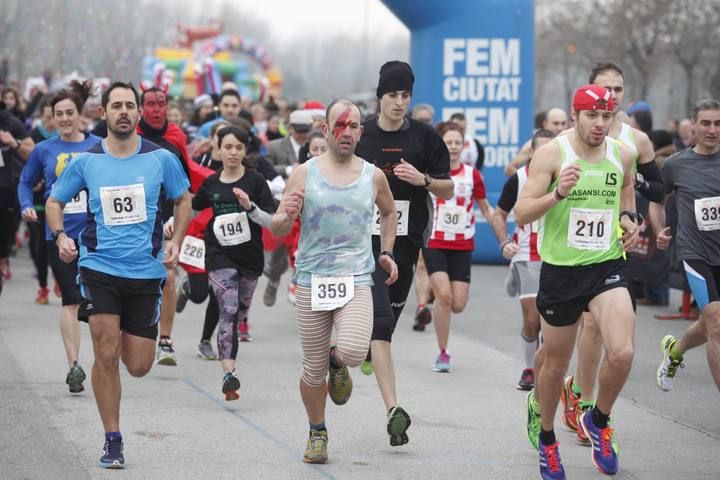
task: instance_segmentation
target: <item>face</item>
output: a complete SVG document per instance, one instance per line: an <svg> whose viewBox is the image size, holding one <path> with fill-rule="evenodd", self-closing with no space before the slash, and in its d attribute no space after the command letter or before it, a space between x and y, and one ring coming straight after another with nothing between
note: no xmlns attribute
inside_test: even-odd
<svg viewBox="0 0 720 480"><path fill-rule="evenodd" d="M380 114L389 120L395 122L402 120L406 116L411 98L410 92L406 91L396 91L385 93L380 100Z"/></svg>
<svg viewBox="0 0 720 480"><path fill-rule="evenodd" d="M108 131L121 140L129 138L135 130L139 119L140 113L135 97L132 90L119 87L111 91L106 108L102 110L102 117L107 120Z"/></svg>
<svg viewBox="0 0 720 480"><path fill-rule="evenodd" d="M230 125L223 122L219 122L219 127L217 122L213 127L217 126L217 127L214 134L213 132L211 142L213 152L216 156L217 155L219 151L218 142L218 132L223 128Z"/></svg>
<svg viewBox="0 0 720 480"><path fill-rule="evenodd" d="M53 113L55 125L61 136L65 137L69 137L78 132L81 127L81 117L74 102L69 99L64 99L55 104Z"/></svg>
<svg viewBox="0 0 720 480"><path fill-rule="evenodd" d="M52 131L55 129L53 109L51 106L45 106L42 111L41 120L43 125L46 130Z"/></svg>
<svg viewBox="0 0 720 480"><path fill-rule="evenodd" d="M548 129L557 135L559 133L567 128L567 117L564 111L560 109L554 108L549 111L547 117L546 121L544 123L544 128Z"/></svg>
<svg viewBox="0 0 720 480"><path fill-rule="evenodd" d="M210 113L212 113L214 107L213 106L212 102L207 102L200 107L199 112L199 118L204 120Z"/></svg>
<svg viewBox="0 0 720 480"><path fill-rule="evenodd" d="M279 117L277 116L273 116L268 120L267 129L267 130L274 133L278 131L279 125Z"/></svg>
<svg viewBox="0 0 720 480"><path fill-rule="evenodd" d="M180 109L176 107L168 108L167 114L167 118L168 122L172 123L178 126L182 126L183 115Z"/></svg>
<svg viewBox="0 0 720 480"><path fill-rule="evenodd" d="M464 140L462 135L457 131L453 130L449 130L443 135L443 139L448 149L450 157L451 162L455 162L459 161L460 156L462 152L464 145Z"/></svg>
<svg viewBox="0 0 720 480"><path fill-rule="evenodd" d="M10 110L16 107L16 103L17 104L15 95L12 91L8 91L3 95L2 99L5 104L7 109Z"/></svg>
<svg viewBox="0 0 720 480"><path fill-rule="evenodd" d="M681 139L687 144L689 143L693 135L693 124L689 119L684 119L680 122L678 131Z"/></svg>
<svg viewBox="0 0 720 480"><path fill-rule="evenodd" d="M605 70L597 75L594 82L595 85L603 86L610 91L614 101L614 112L620 111L624 96L624 79L616 70Z"/></svg>
<svg viewBox="0 0 720 480"><path fill-rule="evenodd" d="M246 153L246 146L232 134L226 134L223 138L219 153L221 161L222 161L225 168L237 168L242 162Z"/></svg>
<svg viewBox="0 0 720 480"><path fill-rule="evenodd" d="M576 131L581 138L583 142L592 147L601 145L608 133L612 119L612 112L604 110L585 110L578 112L574 112L575 126Z"/></svg>
<svg viewBox="0 0 720 480"><path fill-rule="evenodd" d="M167 98L165 94L161 92L151 92L145 94L142 112L143 118L148 125L155 129L162 129L167 119L168 110L167 105Z"/></svg>
<svg viewBox="0 0 720 480"><path fill-rule="evenodd" d="M326 152L328 148L327 140L323 138L316 137L311 140L309 147L309 152L312 158L320 155Z"/></svg>
<svg viewBox="0 0 720 480"><path fill-rule="evenodd" d="M263 121L267 119L267 112L262 104L257 103L251 106L251 112L253 117L254 123Z"/></svg>
<svg viewBox="0 0 720 480"><path fill-rule="evenodd" d="M352 157L363 130L360 112L353 106L338 103L330 110L327 124L323 126L323 131L326 135L329 150L334 153L337 157L344 158Z"/></svg>
<svg viewBox="0 0 720 480"><path fill-rule="evenodd" d="M466 130L467 121L466 119L462 119L456 118L450 121L456 125L464 131Z"/></svg>
<svg viewBox="0 0 720 480"><path fill-rule="evenodd" d="M697 146L709 151L713 151L717 149L720 144L720 110L705 110L698 112L697 117L694 122L695 138Z"/></svg>
<svg viewBox="0 0 720 480"><path fill-rule="evenodd" d="M431 125L432 123L433 118L432 113L430 110L424 108L419 110L414 114L413 118L418 121Z"/></svg>
<svg viewBox="0 0 720 480"><path fill-rule="evenodd" d="M308 139L310 131L300 132L296 131L293 127L290 128L292 136L298 144L302 145L306 143Z"/></svg>
<svg viewBox="0 0 720 480"><path fill-rule="evenodd" d="M228 119L233 119L239 117L240 107L240 102L238 98L234 96L230 95L225 95L222 99L219 105L219 110L222 117Z"/></svg>

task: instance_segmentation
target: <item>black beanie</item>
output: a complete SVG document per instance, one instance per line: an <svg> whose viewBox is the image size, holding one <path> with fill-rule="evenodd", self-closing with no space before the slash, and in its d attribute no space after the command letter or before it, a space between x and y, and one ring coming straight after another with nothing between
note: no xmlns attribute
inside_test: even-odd
<svg viewBox="0 0 720 480"><path fill-rule="evenodd" d="M405 62L399 61L389 61L382 65L380 69L379 78L376 94L379 99L386 93L396 91L407 91L412 95L414 80L414 76L411 66Z"/></svg>

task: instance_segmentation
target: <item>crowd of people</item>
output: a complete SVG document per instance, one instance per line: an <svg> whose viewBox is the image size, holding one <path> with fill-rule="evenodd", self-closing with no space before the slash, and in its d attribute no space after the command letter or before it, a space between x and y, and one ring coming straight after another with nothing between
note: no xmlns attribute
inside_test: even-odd
<svg viewBox="0 0 720 480"><path fill-rule="evenodd" d="M120 419L120 359L132 376L143 377L154 365L178 366L172 335L174 318L190 302L207 303L197 354L204 360L219 360L221 392L226 401L238 400L241 383L235 369L240 342L252 341L249 315L260 276L268 277L262 300L267 307L275 305L282 275L291 270L287 299L295 305L302 356L300 391L309 426L304 462L327 463L326 397L339 406L349 402L354 387L349 367L375 377L383 401L389 445L407 445L411 415L399 402L391 341L414 282L417 299L413 329L421 334L433 322L438 348L433 371L452 372L449 345L451 317L462 313L468 301L477 211L491 224L501 253L510 263L505 286L509 297L519 297L522 315L517 324L524 367L516 388L526 391L527 436L538 453L542 479L565 479L553 423L560 402L562 423L590 450L594 467L608 476L619 471L618 447L611 415L633 363L636 304L668 305L668 270L680 261L701 317L680 337L660 338L662 357L656 380L660 389L671 390L686 351L705 344L714 381L720 388L720 186L712 173L720 170L720 101L699 100L689 118L672 123L667 130L653 130L649 104L640 101L623 110L625 85L622 68L612 63L598 63L574 95L570 109L558 107L536 117L536 130L505 170L508 177L496 206L489 204L483 174L483 146L468 133L462 113L436 123L434 107L421 103L410 109L415 78L410 64L390 60L379 69L376 112L347 99L292 105L280 98L251 102L228 83L218 96L201 95L190 102L172 98L160 87L137 89L130 83L115 81L97 96L92 80L71 82L65 89L23 100L12 86L3 89L0 113L0 266L0 285L12 279L11 252L23 239L21 221L26 224L38 285L35 303L50 304L49 271L61 300L60 331L69 367L65 381L71 394L83 393L86 376L80 357L81 321L88 323L94 354L90 379L106 437L99 467L125 467ZM566 376L573 353L578 357L574 374Z"/></svg>

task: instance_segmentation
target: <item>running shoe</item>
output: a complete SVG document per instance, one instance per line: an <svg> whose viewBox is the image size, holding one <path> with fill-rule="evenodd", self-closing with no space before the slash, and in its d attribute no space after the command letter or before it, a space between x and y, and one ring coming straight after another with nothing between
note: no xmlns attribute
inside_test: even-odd
<svg viewBox="0 0 720 480"><path fill-rule="evenodd" d="M541 444L539 449L540 469L541 478L544 480L565 480L566 478L564 468L559 453L559 443L556 442L548 446Z"/></svg>
<svg viewBox="0 0 720 480"><path fill-rule="evenodd" d="M361 372L365 375L372 375L374 372L374 368L371 360L365 359L362 363L360 367Z"/></svg>
<svg viewBox="0 0 720 480"><path fill-rule="evenodd" d="M247 322L242 322L238 324L239 334L239 340L242 342L251 342L252 338L250 334L249 333L249 326Z"/></svg>
<svg viewBox="0 0 720 480"><path fill-rule="evenodd" d="M433 371L443 373L447 373L451 372L450 357L446 352L441 352L436 359L435 366L433 367Z"/></svg>
<svg viewBox="0 0 720 480"><path fill-rule="evenodd" d="M418 331L424 331L426 327L432 320L432 312L428 307L423 305L424 306L418 306L415 317L415 322L413 326L413 330Z"/></svg>
<svg viewBox="0 0 720 480"><path fill-rule="evenodd" d="M349 399L352 393L353 387L353 383L348 369L345 365L338 368L334 368L331 362L329 368L328 390L328 394L333 402L337 405L344 405Z"/></svg>
<svg viewBox="0 0 720 480"><path fill-rule="evenodd" d="M541 428L541 418L539 408L535 409L534 391L529 391L526 397L526 403L527 417L526 430L529 442L537 450L539 450L538 441Z"/></svg>
<svg viewBox="0 0 720 480"><path fill-rule="evenodd" d="M123 443L121 437L117 437L105 442L101 456L98 462L99 467L111 469L121 469L125 467L125 462L123 452Z"/></svg>
<svg viewBox="0 0 720 480"><path fill-rule="evenodd" d="M265 306L270 307L274 305L276 301L277 292L278 284L273 282L269 281L265 289L263 297L263 302Z"/></svg>
<svg viewBox="0 0 720 480"><path fill-rule="evenodd" d="M517 385L517 390L529 391L534 388L534 368L527 368L523 370L523 371Z"/></svg>
<svg viewBox="0 0 720 480"><path fill-rule="evenodd" d="M35 303L42 305L47 305L49 302L49 289L46 287L41 287L38 291L37 296L35 300Z"/></svg>
<svg viewBox="0 0 720 480"><path fill-rule="evenodd" d="M290 304L295 305L296 303L296 292L297 286L298 285L293 282L292 281L288 287L288 290L287 299Z"/></svg>
<svg viewBox="0 0 720 480"><path fill-rule="evenodd" d="M176 313L181 313L185 308L188 300L189 292L189 284L188 275L184 275L177 285L176 290Z"/></svg>
<svg viewBox="0 0 720 480"><path fill-rule="evenodd" d="M561 399L563 410L562 417L562 421L568 430L574 432L578 432L577 408L580 400L580 396L576 395L572 390L573 376L567 376L565 379L561 393Z"/></svg>
<svg viewBox="0 0 720 480"><path fill-rule="evenodd" d="M614 432L612 427L600 428L596 427L592 420L592 411L587 411L581 417L580 424L586 435L589 438L592 445L592 458L594 466L602 473L608 475L614 475L618 470L619 466L617 454L613 444L613 436Z"/></svg>
<svg viewBox="0 0 720 480"><path fill-rule="evenodd" d="M659 388L665 391L670 391L673 387L675 378L678 368L684 368L683 359L682 357L678 360L672 358L670 355L671 348L677 343L677 339L671 335L667 335L661 340L662 359L656 374L656 382Z"/></svg>
<svg viewBox="0 0 720 480"><path fill-rule="evenodd" d="M83 381L86 379L86 375L84 371L77 361L74 361L66 377L66 384L68 384L70 393L79 393L84 391Z"/></svg>
<svg viewBox="0 0 720 480"><path fill-rule="evenodd" d="M578 404L577 409L577 414L576 419L578 427L580 424L580 420L583 414L590 411L594 406L594 402L590 401L585 401L581 400ZM576 432L576 442L580 445L587 446L591 446L590 440L587 437L583 429L579 427Z"/></svg>
<svg viewBox="0 0 720 480"><path fill-rule="evenodd" d="M409 442L407 431L412 423L409 414L401 407L396 405L389 410L387 416L387 431L389 435L390 446L401 446Z"/></svg>
<svg viewBox="0 0 720 480"><path fill-rule="evenodd" d="M325 464L328 460L327 447L328 439L327 430L311 430L309 436L306 449L303 458L303 462L315 464Z"/></svg>
<svg viewBox="0 0 720 480"><path fill-rule="evenodd" d="M213 350L211 342L208 340L202 340L198 346L198 350L197 355L201 358L207 360L217 360L217 355Z"/></svg>
<svg viewBox="0 0 720 480"><path fill-rule="evenodd" d="M177 366L177 360L173 346L172 340L161 340L158 346L157 357L156 363L161 365L170 366Z"/></svg>
<svg viewBox="0 0 720 480"><path fill-rule="evenodd" d="M241 385L239 380L234 374L234 368L233 370L225 373L223 379L222 392L225 396L225 401L230 401L237 400L239 397L238 391Z"/></svg>

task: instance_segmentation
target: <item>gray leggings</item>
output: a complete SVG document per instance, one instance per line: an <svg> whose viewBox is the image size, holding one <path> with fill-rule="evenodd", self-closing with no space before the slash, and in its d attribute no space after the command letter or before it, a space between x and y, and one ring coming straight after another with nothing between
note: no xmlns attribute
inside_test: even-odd
<svg viewBox="0 0 720 480"><path fill-rule="evenodd" d="M217 339L218 353L220 360L230 359L235 360L237 355L238 345L238 329L239 323L247 321L247 315L256 286L258 278L254 277L243 276L237 269L229 268L225 268L208 272L210 283L218 303L219 311L219 319Z"/></svg>

